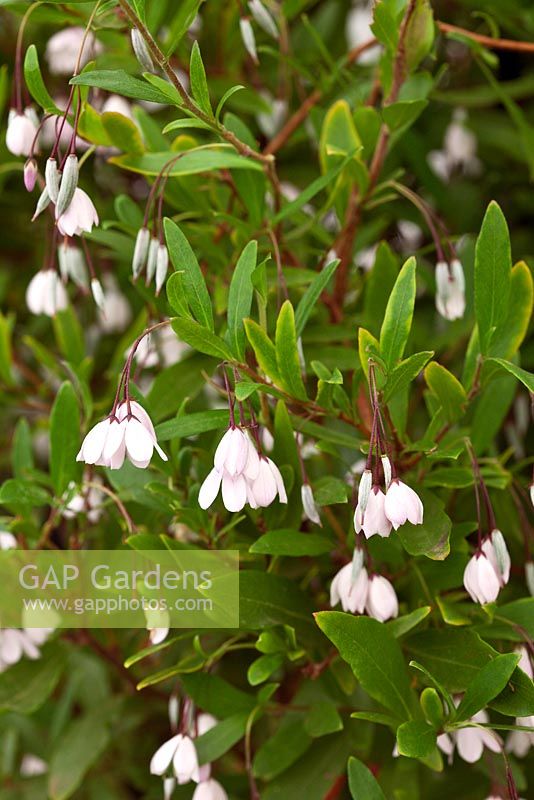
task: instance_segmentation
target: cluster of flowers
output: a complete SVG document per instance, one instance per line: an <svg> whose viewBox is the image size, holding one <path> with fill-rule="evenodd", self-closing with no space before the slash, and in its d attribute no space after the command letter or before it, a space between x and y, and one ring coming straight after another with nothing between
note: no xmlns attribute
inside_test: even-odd
<svg viewBox="0 0 534 800"><path fill-rule="evenodd" d="M465 588L474 602L482 604L493 602L497 599L499 592L508 582L510 574L511 561L504 538L500 530L495 528L485 537L480 542L475 553L469 561L465 569L463 579Z"/></svg>
<svg viewBox="0 0 534 800"><path fill-rule="evenodd" d="M333 608L340 602L344 612L361 614L365 613L381 622L397 617L399 609L397 596L391 583L384 576L369 572L364 565L364 555L362 549L356 548L354 552L352 561L348 563L335 575L330 588L330 604Z"/></svg>
<svg viewBox="0 0 534 800"><path fill-rule="evenodd" d="M182 785L192 782L197 784L191 800L227 800L227 794L222 785L211 776L211 763L200 766L194 739L210 730L217 724L217 720L211 715L206 713L200 713L193 719L186 721L191 704L186 701L182 715L182 725L183 731L174 735L162 745L154 754L150 763L150 770L151 774L163 777L164 785L164 799L168 800L172 795L177 784ZM175 698L171 698L169 705L169 712L171 719L171 724L174 728L176 712Z"/></svg>
<svg viewBox="0 0 534 800"><path fill-rule="evenodd" d="M385 492L381 488L372 470L367 467L364 471L359 485L358 502L354 515L354 526L357 533L362 531L367 539L375 535L388 538L393 527L396 531L401 525L409 522L415 525L422 524L424 512L423 504L415 491L396 477L392 477L392 465L388 457L383 455L381 459L384 474Z"/></svg>

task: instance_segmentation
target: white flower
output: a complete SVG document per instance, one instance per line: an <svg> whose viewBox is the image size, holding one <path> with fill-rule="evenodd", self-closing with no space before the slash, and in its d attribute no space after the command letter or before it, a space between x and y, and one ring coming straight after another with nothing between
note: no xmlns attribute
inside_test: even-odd
<svg viewBox="0 0 534 800"><path fill-rule="evenodd" d="M399 609L397 596L392 585L385 577L378 575L372 575L369 579L369 583L366 604L366 610L367 614L381 622L397 617Z"/></svg>
<svg viewBox="0 0 534 800"><path fill-rule="evenodd" d="M20 774L24 777L33 777L45 774L48 770L48 766L44 760L33 754L29 753L23 756L20 766Z"/></svg>
<svg viewBox="0 0 534 800"><path fill-rule="evenodd" d="M95 486L92 486L82 493L75 493L69 500L68 497L75 485L73 482L66 493L67 502L62 512L62 516L67 519L75 518L79 513L85 513L89 522L94 523L98 522L103 512L104 493Z"/></svg>
<svg viewBox="0 0 534 800"><path fill-rule="evenodd" d="M498 529L494 529L487 538L484 539L481 549L490 562L500 582L501 587L508 583L510 574L511 562L504 538L502 534Z"/></svg>
<svg viewBox="0 0 534 800"><path fill-rule="evenodd" d="M373 11L372 2L368 5L362 8L358 6L351 9L347 15L346 24L346 36L350 50L360 46L375 37L370 27L373 21ZM359 64L373 64L378 60L380 53L380 48L373 48L361 54L358 60Z"/></svg>
<svg viewBox="0 0 534 800"><path fill-rule="evenodd" d="M251 13L256 22L264 31L275 39L278 39L278 30L275 22L270 13L260 0L249 0L248 5Z"/></svg>
<svg viewBox="0 0 534 800"><path fill-rule="evenodd" d="M181 734L177 734L163 744L152 757L150 764L150 774L162 775L168 770L172 763L173 771L179 785L192 781L199 782L199 768L196 750L192 739L188 736Z"/></svg>
<svg viewBox="0 0 534 800"><path fill-rule="evenodd" d="M410 220L399 220L397 224L399 235L399 246L403 253L407 253L411 254L421 246L424 239L423 231L418 225Z"/></svg>
<svg viewBox="0 0 534 800"><path fill-rule="evenodd" d="M258 475L249 487L249 504L253 507L267 507L273 502L278 494L280 503L287 504L287 496L282 476L276 464L269 458L262 455L259 459L259 466Z"/></svg>
<svg viewBox="0 0 534 800"><path fill-rule="evenodd" d="M525 645L519 645L515 648L515 652L520 655L520 659L518 663L518 667L524 671L530 679L534 679L534 673L532 661L528 650Z"/></svg>
<svg viewBox="0 0 534 800"><path fill-rule="evenodd" d="M372 487L368 500L366 510L362 513L359 504L355 512L354 519L354 527L358 534L362 529L367 539L376 534L382 537L388 537L391 531L391 522L386 516L384 508L385 504L386 496L378 485Z"/></svg>
<svg viewBox="0 0 534 800"><path fill-rule="evenodd" d="M34 276L27 287L26 296L26 302L29 309L33 314L44 314L53 318L57 311L66 309L68 301L66 291L56 271L52 269L46 269L39 272Z"/></svg>
<svg viewBox="0 0 534 800"><path fill-rule="evenodd" d="M45 641L51 631L50 629L28 628L16 629L8 628L0 629L0 673L18 662L25 656L33 660L39 659L41 655L39 648Z"/></svg>
<svg viewBox="0 0 534 800"><path fill-rule="evenodd" d="M110 274L103 275L104 289L104 304L102 310L98 314L99 323L102 330L106 333L110 333L124 330L131 318L132 314L130 306L127 299L120 290L114 276Z"/></svg>
<svg viewBox="0 0 534 800"><path fill-rule="evenodd" d="M199 783L195 789L192 800L228 800L228 796L222 785L212 778L211 778L206 781Z"/></svg>
<svg viewBox="0 0 534 800"><path fill-rule="evenodd" d="M318 508L315 502L312 488L308 482L301 485L301 499L305 517L316 524L322 526Z"/></svg>
<svg viewBox="0 0 534 800"><path fill-rule="evenodd" d="M81 249L70 245L62 241L58 248L58 261L61 277L65 283L69 278L73 280L75 284L85 289L88 287L88 274L84 255Z"/></svg>
<svg viewBox="0 0 534 800"><path fill-rule="evenodd" d="M164 800L171 800L173 794L176 787L176 779L173 777L168 777L163 779L163 786Z"/></svg>
<svg viewBox="0 0 534 800"><path fill-rule="evenodd" d="M362 473L358 488L358 505L362 513L364 513L366 509L372 484L372 474L371 470L366 468Z"/></svg>
<svg viewBox="0 0 534 800"><path fill-rule="evenodd" d="M146 620L146 626L149 633L149 638L152 645L156 645L164 641L169 633L170 623L170 619L169 612L165 609L159 609L145 608L144 612Z"/></svg>
<svg viewBox="0 0 534 800"><path fill-rule="evenodd" d="M422 524L424 511L422 502L416 492L398 479L394 478L391 483L386 494L384 508L386 516L396 530L407 521L413 524Z"/></svg>
<svg viewBox="0 0 534 800"><path fill-rule="evenodd" d="M464 586L474 602L483 604L494 602L498 596L501 585L500 579L490 561L483 552L476 552L469 561L464 571L463 580Z"/></svg>
<svg viewBox="0 0 534 800"><path fill-rule="evenodd" d="M529 488L531 503L534 507L534 483L532 483Z"/></svg>
<svg viewBox="0 0 534 800"><path fill-rule="evenodd" d="M95 303L100 310L103 311L105 304L105 297L104 292L102 286L100 282L96 277L91 280L91 290Z"/></svg>
<svg viewBox="0 0 534 800"><path fill-rule="evenodd" d="M257 64L259 63L257 55L254 31L249 18L247 17L241 17L239 24L242 40L246 50L253 61Z"/></svg>
<svg viewBox="0 0 534 800"><path fill-rule="evenodd" d="M330 590L330 604L333 608L340 602L344 611L352 613L363 613L367 599L368 585L368 574L366 569L362 566L356 570L354 562L349 562L334 576Z"/></svg>
<svg viewBox="0 0 534 800"><path fill-rule="evenodd" d="M520 717L516 718L516 724L532 728L532 732L522 731L512 731L508 737L506 744L506 750L513 753L519 758L525 757L534 743L534 716L529 716L525 717Z"/></svg>
<svg viewBox="0 0 534 800"><path fill-rule="evenodd" d="M263 134L269 139L273 138L281 128L287 116L288 107L286 101L282 99L276 98L266 92L260 92L261 99L269 106L270 111L261 111L256 116L258 126Z"/></svg>
<svg viewBox="0 0 534 800"><path fill-rule="evenodd" d="M68 236L80 235L84 232L91 232L93 225L98 225L99 221L97 212L91 199L83 189L77 187L73 197L66 211L58 218L57 223L58 228L61 234Z"/></svg>
<svg viewBox="0 0 534 800"><path fill-rule="evenodd" d="M534 564L531 560L525 563L525 577L527 585L528 590L531 596L534 596Z"/></svg>
<svg viewBox="0 0 534 800"><path fill-rule="evenodd" d="M453 119L446 129L444 137L444 148L450 161L454 166L458 166L464 168L466 172L470 172L473 165L477 160L476 156L477 150L477 141L475 136L472 131L465 126L466 114L463 109L456 109L453 115Z"/></svg>
<svg viewBox="0 0 534 800"><path fill-rule="evenodd" d="M441 316L448 320L454 320L463 317L465 310L465 280L462 265L458 259L453 259L449 265L443 261L438 262L436 266L436 307Z"/></svg>
<svg viewBox="0 0 534 800"><path fill-rule="evenodd" d="M34 110L28 107L22 114L12 108L9 113L8 122L6 133L6 147L14 156L25 156L27 157L31 155L32 147L38 128L38 122Z"/></svg>
<svg viewBox="0 0 534 800"><path fill-rule="evenodd" d="M118 113L133 121L132 109L130 103L122 96L115 94L111 94L104 102L102 106L101 113Z"/></svg>
<svg viewBox="0 0 534 800"><path fill-rule="evenodd" d="M46 47L45 56L52 74L72 75L75 69L78 56L85 32L83 27L68 27L55 34L49 39ZM88 33L80 63L80 67L84 66L87 62L102 50L102 45L95 38L93 34Z"/></svg>
<svg viewBox="0 0 534 800"><path fill-rule="evenodd" d="M118 469L123 465L126 455L137 468L146 468L151 460L154 448L165 462L169 459L157 443L154 427L147 412L135 401L131 400L122 402L118 407L114 417L109 417L92 428L86 436L77 457L77 461L83 461L88 464L95 464L108 467L112 469Z"/></svg>
<svg viewBox="0 0 534 800"><path fill-rule="evenodd" d="M7 531L0 531L0 550L5 550L17 548L18 545L16 537L11 533Z"/></svg>
<svg viewBox="0 0 534 800"><path fill-rule="evenodd" d="M451 734L456 746L458 753L463 760L469 763L474 763L480 759L485 747L494 752L499 754L502 750L502 741L491 730L482 728L470 727L465 727ZM483 710L472 716L471 721L477 723L487 723L489 720L487 713Z"/></svg>
<svg viewBox="0 0 534 800"><path fill-rule="evenodd" d="M195 728L194 732L195 736L201 736L206 733L217 725L218 723L217 719L212 715L206 712L200 712L196 718L196 721L194 727Z"/></svg>

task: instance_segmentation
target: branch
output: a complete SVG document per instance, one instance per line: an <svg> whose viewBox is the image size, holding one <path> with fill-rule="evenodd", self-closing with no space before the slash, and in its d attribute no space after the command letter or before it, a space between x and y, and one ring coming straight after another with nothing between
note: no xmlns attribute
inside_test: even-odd
<svg viewBox="0 0 534 800"><path fill-rule="evenodd" d="M500 50L509 50L513 51L534 53L534 43L497 38L494 38L472 32L468 30L445 22L437 21L436 23L439 29L444 33L448 33L459 34L479 43L491 49Z"/></svg>

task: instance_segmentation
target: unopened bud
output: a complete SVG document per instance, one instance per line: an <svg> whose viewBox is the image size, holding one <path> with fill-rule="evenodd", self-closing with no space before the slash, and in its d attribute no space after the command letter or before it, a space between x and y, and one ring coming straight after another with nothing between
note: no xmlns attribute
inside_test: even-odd
<svg viewBox="0 0 534 800"><path fill-rule="evenodd" d="M364 553L361 548L357 547L354 551L353 555L352 564L352 584L357 580L358 576L362 569L364 564Z"/></svg>
<svg viewBox="0 0 534 800"><path fill-rule="evenodd" d="M391 462L387 456L383 455L381 458L384 475L384 479L386 491L389 487L391 480L392 475Z"/></svg>
<svg viewBox="0 0 534 800"><path fill-rule="evenodd" d="M100 310L104 310L105 304L105 297L100 281L96 278L91 279L91 290L94 300L96 304Z"/></svg>
<svg viewBox="0 0 534 800"><path fill-rule="evenodd" d="M139 229L137 234L134 251L132 262L132 270L134 281L138 277L144 266L147 258L150 240L150 234L146 226Z"/></svg>
<svg viewBox="0 0 534 800"><path fill-rule="evenodd" d="M169 259L167 248L164 244L160 244L157 251L156 262L156 295L159 295L165 281L168 269Z"/></svg>
<svg viewBox="0 0 534 800"><path fill-rule="evenodd" d="M144 70L150 72L155 72L154 65L145 41L142 35L138 29L134 28L131 31L131 42L134 53L139 63Z"/></svg>
<svg viewBox="0 0 534 800"><path fill-rule="evenodd" d="M279 34L278 29L274 20L270 13L260 0L249 0L248 6L253 17L257 24L269 35L275 39L279 39Z"/></svg>
<svg viewBox="0 0 534 800"><path fill-rule="evenodd" d="M370 469L365 469L361 477L358 489L358 505L362 515L364 514L366 509L372 484L372 473Z"/></svg>
<svg viewBox="0 0 534 800"><path fill-rule="evenodd" d="M56 220L67 210L71 202L78 183L78 160L76 154L70 154L67 158L63 171L55 208Z"/></svg>
<svg viewBox="0 0 534 800"><path fill-rule="evenodd" d="M250 19L246 17L242 17L240 20L240 30L243 43L248 53L254 62L257 64L259 63L257 55L254 31L251 24Z"/></svg>
<svg viewBox="0 0 534 800"><path fill-rule="evenodd" d="M531 560L525 564L525 575L527 587L529 592L532 597L534 597L534 564Z"/></svg>
<svg viewBox="0 0 534 800"><path fill-rule="evenodd" d="M534 506L534 483L532 483L529 490L530 492L530 496L532 505Z"/></svg>
<svg viewBox="0 0 534 800"><path fill-rule="evenodd" d="M57 200L59 190L60 178L60 174L58 168L57 163L55 158L48 158L45 167L45 179L46 187L50 200L55 203Z"/></svg>
<svg viewBox="0 0 534 800"><path fill-rule="evenodd" d="M32 192L35 186L37 176L38 172L38 168L37 163L34 158L29 158L26 162L24 166L24 171L23 175L25 188L28 192Z"/></svg>
<svg viewBox="0 0 534 800"><path fill-rule="evenodd" d="M322 527L322 525L317 506L314 497L312 488L309 483L303 483L301 489L301 498L304 514L310 521Z"/></svg>
<svg viewBox="0 0 534 800"><path fill-rule="evenodd" d="M41 194L37 203L36 209L32 218L32 222L45 210L50 203L50 197L46 185Z"/></svg>
<svg viewBox="0 0 534 800"><path fill-rule="evenodd" d="M146 285L148 286L152 281L156 272L157 258L159 246L159 240L153 237L150 241L148 252L147 264L146 271Z"/></svg>
<svg viewBox="0 0 534 800"><path fill-rule="evenodd" d="M77 285L84 289L88 288L88 280L87 269L83 252L78 248L73 246L69 246L66 242L62 242L58 248L58 260L60 273L64 282L70 279Z"/></svg>

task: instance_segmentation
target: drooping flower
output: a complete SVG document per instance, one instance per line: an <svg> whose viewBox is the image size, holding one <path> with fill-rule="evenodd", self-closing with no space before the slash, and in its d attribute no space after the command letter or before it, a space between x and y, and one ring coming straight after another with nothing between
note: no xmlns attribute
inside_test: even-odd
<svg viewBox="0 0 534 800"><path fill-rule="evenodd" d="M530 748L534 746L534 715L532 716L520 717L516 718L516 724L522 726L532 728L532 732L516 730L511 732L506 741L506 750L513 753L516 757L521 758L525 757L528 753Z"/></svg>
<svg viewBox="0 0 534 800"><path fill-rule="evenodd" d="M278 39L279 35L277 26L271 14L261 1L262 0L249 0L248 6L253 17L257 24L268 34L275 39Z"/></svg>
<svg viewBox="0 0 534 800"><path fill-rule="evenodd" d="M451 733L450 735L461 758L468 763L474 763L480 759L483 753L484 747L496 753L502 752L502 740L494 732L489 729L473 727L466 727ZM476 723L488 723L489 717L483 709L473 716L470 721Z"/></svg>
<svg viewBox="0 0 534 800"><path fill-rule="evenodd" d="M461 263L458 259L452 259L450 265L443 261L438 262L436 266L436 307L441 316L448 320L454 320L463 317L466 303L465 298L465 279L463 269Z"/></svg>
<svg viewBox="0 0 534 800"><path fill-rule="evenodd" d="M15 549L18 545L16 537L8 531L0 530L0 550L4 550Z"/></svg>
<svg viewBox="0 0 534 800"><path fill-rule="evenodd" d="M71 75L74 73L85 33L84 27L72 26L57 32L47 42L45 55L51 74ZM92 58L102 51L102 46L95 38L93 34L89 32L86 39L84 49L80 59L80 67L84 66Z"/></svg>
<svg viewBox="0 0 534 800"><path fill-rule="evenodd" d="M315 501L312 488L309 483L306 482L301 485L301 500L305 517L317 525L322 526L318 508Z"/></svg>
<svg viewBox="0 0 534 800"><path fill-rule="evenodd" d="M259 63L257 54L255 36L249 17L241 17L239 24L241 37L246 50L255 64Z"/></svg>
<svg viewBox="0 0 534 800"><path fill-rule="evenodd" d="M48 767L47 763L39 757L31 753L26 753L22 758L20 766L20 774L24 777L34 777L46 774Z"/></svg>
<svg viewBox="0 0 534 800"><path fill-rule="evenodd" d="M161 775L167 772L171 765L178 784L183 785L191 781L199 782L199 769L197 753L194 743L190 737L181 733L174 736L159 747L152 757L150 764L150 774Z"/></svg>
<svg viewBox="0 0 534 800"><path fill-rule="evenodd" d="M511 561L504 538L500 530L494 529L484 540L481 547L482 551L490 562L499 580L501 587L507 584L510 576Z"/></svg>
<svg viewBox="0 0 534 800"><path fill-rule="evenodd" d="M490 603L495 601L499 593L501 586L501 580L499 576L496 572L490 560L483 551L477 551L469 561L464 571L463 580L464 586L474 602L482 604Z"/></svg>
<svg viewBox="0 0 534 800"><path fill-rule="evenodd" d="M62 516L67 519L72 519L82 513L86 514L87 520L91 523L97 523L103 512L104 494L95 484L84 490L73 493L76 487L75 483L71 482L63 499L67 502L62 511Z"/></svg>
<svg viewBox="0 0 534 800"><path fill-rule="evenodd" d="M32 192L35 186L36 181L38 173L38 168L37 163L34 158L29 158L26 162L24 166L24 170L23 177L25 187L28 192Z"/></svg>
<svg viewBox="0 0 534 800"><path fill-rule="evenodd" d="M25 628L19 629L5 628L0 630L0 672L4 671L11 666L17 663L24 657L34 660L40 659L41 654L39 648L46 640L51 633L51 629L45 628Z"/></svg>
<svg viewBox="0 0 534 800"><path fill-rule="evenodd" d="M366 509L372 484L372 471L366 468L362 473L358 488L358 505L363 515Z"/></svg>
<svg viewBox="0 0 534 800"><path fill-rule="evenodd" d="M269 139L273 138L283 125L288 113L288 106L286 100L273 97L269 92L260 92L260 96L269 109L268 111L260 111L256 116L258 126L263 134Z"/></svg>
<svg viewBox="0 0 534 800"><path fill-rule="evenodd" d="M397 478L393 478L385 496L384 510L386 516L396 530L407 521L413 524L422 524L424 510L422 502L416 492Z"/></svg>
<svg viewBox="0 0 534 800"><path fill-rule="evenodd" d="M454 111L453 118L445 132L442 149L430 151L427 158L429 165L437 175L445 181L449 181L453 173L458 170L467 175L475 176L481 171L481 164L477 156L477 140L473 132L466 127L466 114L464 109L459 108Z"/></svg>
<svg viewBox="0 0 534 800"><path fill-rule="evenodd" d="M110 274L103 275L104 290L104 305L98 315L99 325L102 330L106 333L110 333L118 331L123 331L131 319L132 313L128 300L120 290L116 280L114 276Z"/></svg>
<svg viewBox="0 0 534 800"><path fill-rule="evenodd" d="M195 789L192 800L228 800L228 796L222 785L213 778L209 778L208 780L200 782Z"/></svg>
<svg viewBox="0 0 534 800"><path fill-rule="evenodd" d="M6 147L13 155L29 157L32 153L32 148L37 132L39 123L33 108L27 107L22 113L12 108L9 113L6 134Z"/></svg>
<svg viewBox="0 0 534 800"><path fill-rule="evenodd" d="M60 232L64 235L69 236L80 235L84 232L90 233L94 225L99 225L99 218L94 205L91 199L83 189L77 187L68 208L61 214L57 220L57 225Z"/></svg>
<svg viewBox="0 0 534 800"><path fill-rule="evenodd" d="M385 514L385 504L386 496L379 486L375 485L371 489L365 511L366 512L362 513L360 506L357 507L354 517L354 526L357 533L363 530L367 539L376 534L382 537L388 537L391 531L392 524Z"/></svg>
<svg viewBox="0 0 534 800"><path fill-rule="evenodd" d="M360 562L359 569L354 560L345 565L333 578L330 590L330 603L331 607L335 607L340 602L342 607L345 612L356 613L363 613L367 599L368 587L368 574L366 569Z"/></svg>
<svg viewBox="0 0 534 800"><path fill-rule="evenodd" d="M257 476L253 481L248 483L248 501L252 508L263 507L269 506L275 499L277 495L281 504L287 504L287 496L283 479L279 469L271 459L263 455L259 457L259 466Z"/></svg>
<svg viewBox="0 0 534 800"><path fill-rule="evenodd" d="M397 617L399 609L397 596L391 583L384 576L374 574L370 576L365 607L367 614L381 622L385 622L389 619Z"/></svg>
<svg viewBox="0 0 534 800"><path fill-rule="evenodd" d="M33 314L43 314L52 317L59 311L66 309L68 302L67 294L58 274L54 269L46 269L38 272L32 279L27 287L26 296L26 302L29 309Z"/></svg>

